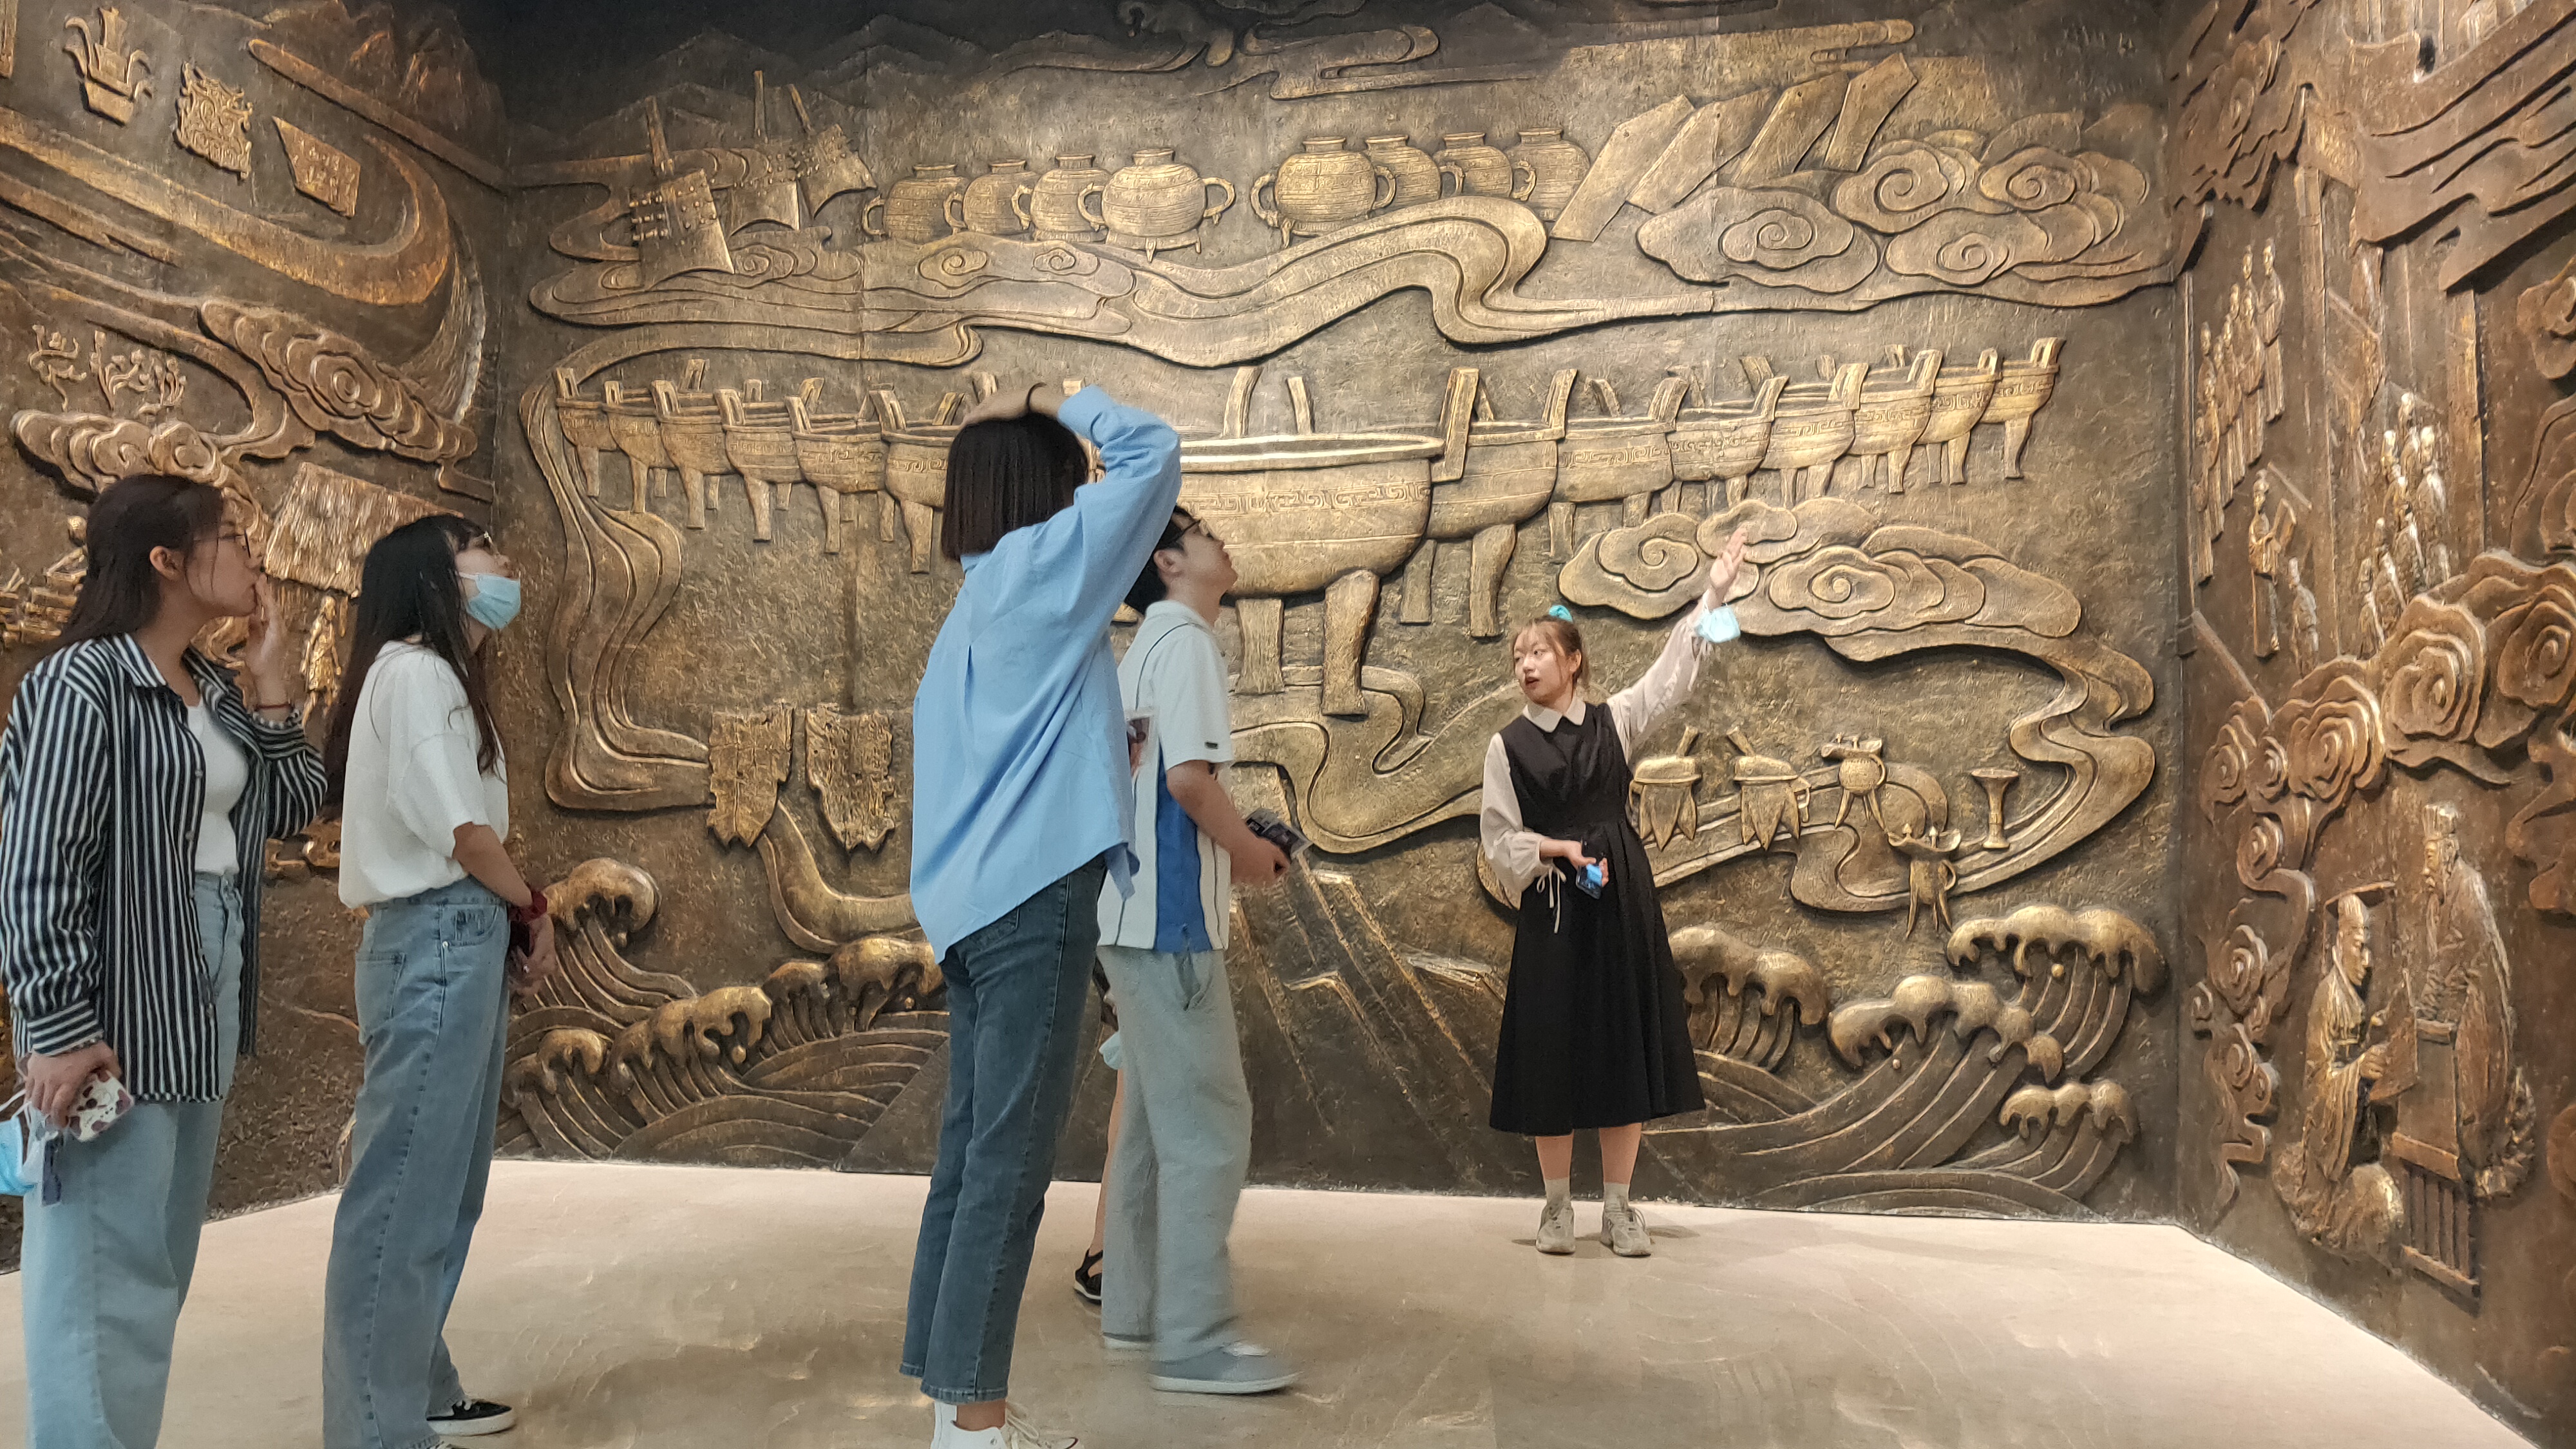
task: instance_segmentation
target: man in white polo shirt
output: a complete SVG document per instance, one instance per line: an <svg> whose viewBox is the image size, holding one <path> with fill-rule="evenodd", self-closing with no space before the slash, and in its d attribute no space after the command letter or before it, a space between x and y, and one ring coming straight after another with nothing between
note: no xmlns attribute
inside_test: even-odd
<svg viewBox="0 0 2576 1449"><path fill-rule="evenodd" d="M1232 757L1228 689L1211 625L1237 574L1221 541L1187 513L1176 510L1126 601L1144 616L1118 672L1127 712L1151 717L1135 780L1134 843L1140 859L1132 894L1102 892L1100 956L1118 1006L1127 1105L1112 1163L1102 1323L1104 1344L1112 1350L1153 1352L1153 1387L1170 1391L1243 1394L1283 1389L1298 1377L1279 1357L1237 1338L1227 1238L1249 1161L1251 1114L1225 967L1232 878L1268 885L1288 868L1281 849L1248 828L1218 772Z"/></svg>

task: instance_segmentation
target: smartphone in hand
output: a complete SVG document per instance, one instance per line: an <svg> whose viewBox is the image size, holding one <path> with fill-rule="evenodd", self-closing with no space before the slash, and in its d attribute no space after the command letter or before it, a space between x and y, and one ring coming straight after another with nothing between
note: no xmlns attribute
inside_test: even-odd
<svg viewBox="0 0 2576 1449"><path fill-rule="evenodd" d="M1274 844L1294 863L1312 846L1309 839L1270 810L1255 810L1245 817L1245 825L1254 832Z"/></svg>

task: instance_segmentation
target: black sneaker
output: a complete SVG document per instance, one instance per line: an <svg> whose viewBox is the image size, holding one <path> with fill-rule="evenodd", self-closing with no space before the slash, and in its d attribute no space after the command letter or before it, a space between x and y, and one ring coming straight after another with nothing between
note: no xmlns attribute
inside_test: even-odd
<svg viewBox="0 0 2576 1449"><path fill-rule="evenodd" d="M511 1429L515 1423L515 1410L508 1405L477 1399L467 1399L443 1413L429 1416L428 1423L435 1432L444 1437L459 1438L498 1433Z"/></svg>
<svg viewBox="0 0 2576 1449"><path fill-rule="evenodd" d="M1074 1275L1074 1284L1077 1294L1087 1302L1096 1305L1102 1303L1102 1274L1101 1265L1103 1254L1095 1252L1086 1252Z"/></svg>

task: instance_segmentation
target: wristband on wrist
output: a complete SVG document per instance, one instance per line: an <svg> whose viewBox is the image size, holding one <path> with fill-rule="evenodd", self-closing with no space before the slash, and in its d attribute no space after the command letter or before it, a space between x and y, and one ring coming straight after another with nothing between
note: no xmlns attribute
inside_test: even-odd
<svg viewBox="0 0 2576 1449"><path fill-rule="evenodd" d="M531 925L548 915L548 903L544 891L531 886L529 902L524 906L514 906L509 908L510 919L516 924Z"/></svg>

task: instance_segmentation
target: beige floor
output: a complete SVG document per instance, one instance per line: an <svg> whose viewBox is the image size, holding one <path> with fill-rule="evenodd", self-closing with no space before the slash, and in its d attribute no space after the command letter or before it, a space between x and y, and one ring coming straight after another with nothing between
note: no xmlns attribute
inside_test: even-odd
<svg viewBox="0 0 2576 1449"><path fill-rule="evenodd" d="M1536 1213L1528 1201L1265 1191L1248 1194L1234 1240L1250 1331L1309 1370L1301 1389L1254 1401L1159 1395L1097 1349L1096 1320L1065 1282L1089 1222L1093 1189L1067 1184L1052 1197L1020 1340L1014 1395L1099 1448L1209 1444L1492 1449L1791 1449L2209 1445L2504 1449L2524 1443L2404 1357L2259 1273L2171 1228L1856 1218L1648 1206L1659 1255L1631 1263L1589 1243L1574 1259L1542 1259L1526 1246ZM926 1443L926 1409L894 1367L921 1180L810 1173L502 1163L450 1337L473 1389L520 1404L524 1426L490 1449L872 1446ZM176 1449L273 1449L317 1443L319 1302L331 1204L326 1198L214 1225L181 1337L165 1446ZM16 1279L0 1277L0 1445L24 1442Z"/></svg>

